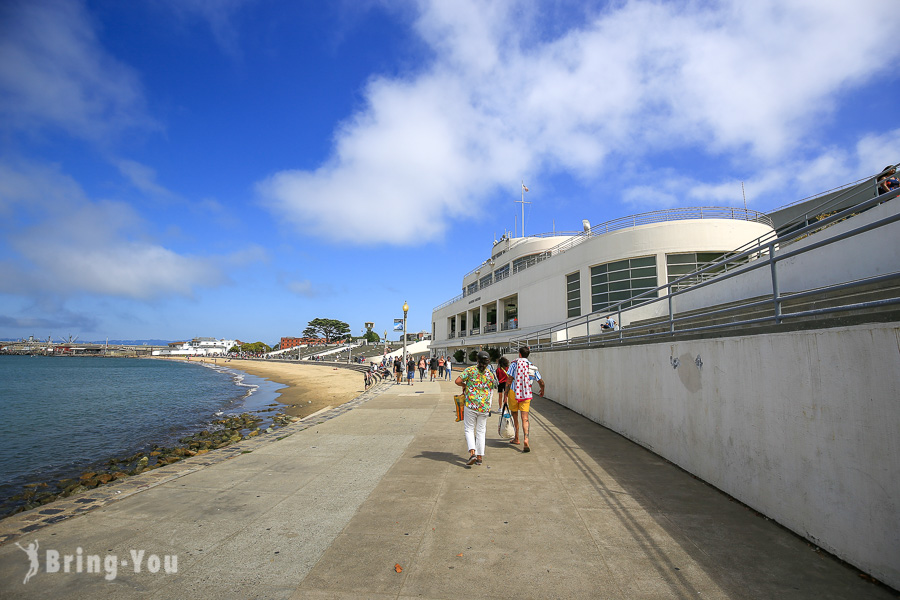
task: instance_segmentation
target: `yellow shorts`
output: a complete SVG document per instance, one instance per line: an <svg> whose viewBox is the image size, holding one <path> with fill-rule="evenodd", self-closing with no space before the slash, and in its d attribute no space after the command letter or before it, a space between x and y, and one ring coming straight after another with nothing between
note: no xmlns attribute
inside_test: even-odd
<svg viewBox="0 0 900 600"><path fill-rule="evenodd" d="M508 394L507 401L508 406L511 412L529 412L531 399L517 401L514 390L510 390Z"/></svg>

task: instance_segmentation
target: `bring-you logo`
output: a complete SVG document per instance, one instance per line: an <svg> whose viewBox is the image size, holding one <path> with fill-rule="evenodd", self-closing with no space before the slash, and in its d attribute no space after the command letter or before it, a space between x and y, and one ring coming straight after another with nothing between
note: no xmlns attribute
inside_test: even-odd
<svg viewBox="0 0 900 600"><path fill-rule="evenodd" d="M143 550L130 550L128 558L119 559L118 555L112 554L87 554L81 547L77 547L74 554L63 554L54 549L47 549L44 554L44 572L48 574L61 573L79 573L102 575L106 581L113 581L117 577L119 568L132 568L134 573L167 574L176 574L178 569L178 555L166 555L148 554ZM18 541L14 544L26 553L30 565L22 583L27 584L31 578L39 573L41 569L38 539L23 547Z"/></svg>

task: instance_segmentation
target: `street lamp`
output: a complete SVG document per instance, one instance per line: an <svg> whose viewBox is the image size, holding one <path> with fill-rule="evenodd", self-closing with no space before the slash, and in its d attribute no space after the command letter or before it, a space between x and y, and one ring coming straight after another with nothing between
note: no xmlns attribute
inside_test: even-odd
<svg viewBox="0 0 900 600"><path fill-rule="evenodd" d="M409 307L405 300L403 307L402 306L403 312L403 361L404 369L406 368L407 358L407 352L406 345L407 341L406 336L406 325L407 315Z"/></svg>

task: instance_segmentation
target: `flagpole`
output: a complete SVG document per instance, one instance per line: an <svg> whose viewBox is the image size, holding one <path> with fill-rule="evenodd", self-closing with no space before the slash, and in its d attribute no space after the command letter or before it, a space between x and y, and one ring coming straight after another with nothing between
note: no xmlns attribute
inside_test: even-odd
<svg viewBox="0 0 900 600"><path fill-rule="evenodd" d="M526 203L524 200L524 193L528 191L528 188L524 184L524 179L521 184L521 193L522 215L522 237L525 238L524 219L524 206Z"/></svg>
<svg viewBox="0 0 900 600"><path fill-rule="evenodd" d="M525 191L524 180L522 180L521 198L522 206L522 235L523 239L525 237L524 228L524 195Z"/></svg>

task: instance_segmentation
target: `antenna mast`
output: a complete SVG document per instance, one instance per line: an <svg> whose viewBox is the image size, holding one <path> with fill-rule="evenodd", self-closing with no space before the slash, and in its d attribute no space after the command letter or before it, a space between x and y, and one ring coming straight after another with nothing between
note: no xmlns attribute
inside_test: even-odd
<svg viewBox="0 0 900 600"><path fill-rule="evenodd" d="M523 179L521 186L522 187L521 194L522 196L521 201L516 202L522 204L522 237L525 238L524 227L524 212L525 204L530 204L530 202L524 201L524 193L529 191L525 185Z"/></svg>

